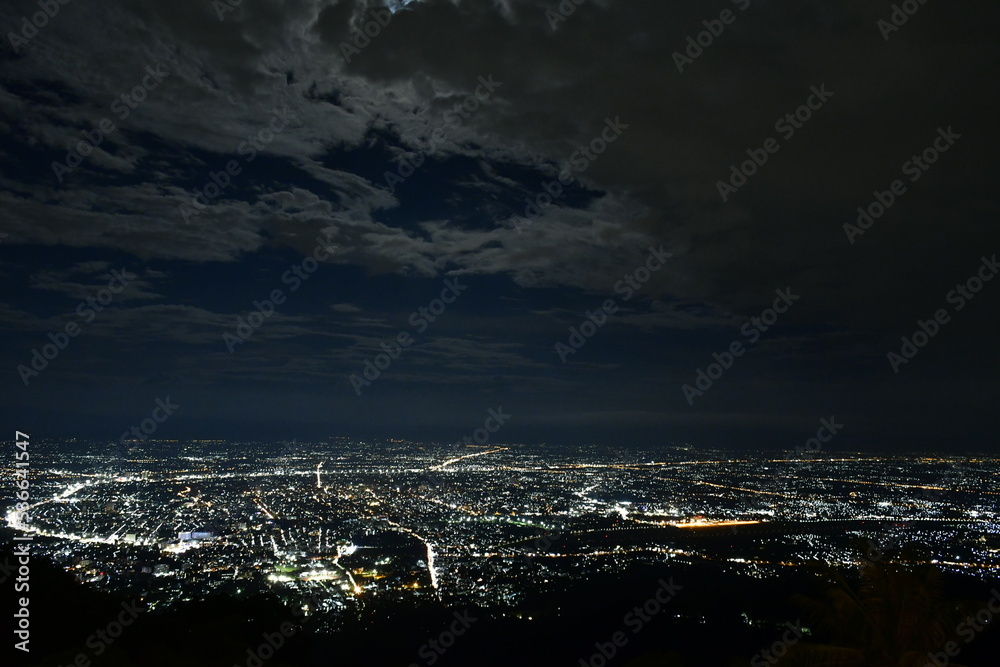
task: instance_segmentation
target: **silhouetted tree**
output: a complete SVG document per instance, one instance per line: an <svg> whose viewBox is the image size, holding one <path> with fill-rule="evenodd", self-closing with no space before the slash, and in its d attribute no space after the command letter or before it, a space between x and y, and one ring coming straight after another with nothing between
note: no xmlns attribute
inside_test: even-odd
<svg viewBox="0 0 1000 667"><path fill-rule="evenodd" d="M823 600L796 595L791 599L808 611L814 627L821 635L829 638L826 644L799 643L790 647L788 654L777 663L781 667L924 667L930 662L928 654L941 650L945 643L957 637L957 626L975 609L972 603L945 599L943 592L943 574L934 566L889 562L867 563L861 570L861 580L856 589L838 572L832 569L827 571L831 584ZM950 667L963 667L951 661Z"/></svg>

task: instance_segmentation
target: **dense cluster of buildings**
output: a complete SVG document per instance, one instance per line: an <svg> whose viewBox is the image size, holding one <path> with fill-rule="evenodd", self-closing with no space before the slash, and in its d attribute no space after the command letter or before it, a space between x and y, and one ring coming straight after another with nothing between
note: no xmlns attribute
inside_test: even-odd
<svg viewBox="0 0 1000 667"><path fill-rule="evenodd" d="M44 554L89 584L143 597L155 607L223 592L237 596L265 592L347 613L369 600L431 598L486 607L514 606L527 592L560 587L595 573L622 571L638 563L671 561L672 566L711 561L733 571L761 577L808 562L853 565L901 554L981 577L995 577L1000 566L1000 522L997 486L1000 459L875 456L806 457L800 454L706 452L684 447L639 451L516 445L462 446L404 442L360 442L340 438L321 443L153 442L106 454L99 443L72 442L38 445L32 482L37 500L26 521L7 507L8 527L33 534L35 556Z"/></svg>

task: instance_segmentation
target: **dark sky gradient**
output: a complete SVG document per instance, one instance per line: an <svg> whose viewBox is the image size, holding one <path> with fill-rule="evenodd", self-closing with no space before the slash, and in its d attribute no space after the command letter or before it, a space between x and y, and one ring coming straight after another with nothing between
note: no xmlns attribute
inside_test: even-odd
<svg viewBox="0 0 1000 667"><path fill-rule="evenodd" d="M396 12L369 45L346 62L340 45L384 3L353 0L247 0L221 18L208 0L71 0L17 54L6 37L0 54L0 208L2 423L36 435L112 438L150 415L159 397L182 405L155 436L303 439L343 435L455 440L481 426L490 407L512 414L496 440L792 448L832 415L845 425L831 449L994 450L1000 280L988 283L960 312L945 297L997 252L997 3L929 1L885 40L876 22L890 17L893 3L879 2L717 3L587 0L553 30L545 15L557 2L436 0L388 3ZM801 299L690 406L682 389L741 333L785 287ZM610 117L629 126L541 216L516 229L526 203L573 164L573 153L599 135ZM916 357L894 373L886 355L940 307L952 318ZM107 116L118 128L60 182L50 165ZM415 343L358 396L349 379L403 330ZM852 245L842 227L898 178L908 190ZM621 309L563 364L554 347L608 298ZM276 288L288 299L232 354L222 337ZM724 203L715 184L772 136L780 149ZM82 331L26 387L17 369L70 321ZM727 8L736 18L681 74L671 56ZM232 159L243 169L205 211L186 222L179 210ZM903 163L932 144L942 126L962 135L916 183L901 171ZM123 267L137 276L91 323L74 311ZM673 255L627 303L613 286L658 247ZM420 335L407 318L439 295L447 278L468 288ZM806 101L814 85L834 93L790 139L775 130L776 121ZM334 255L294 292L281 276L311 253L319 236L329 238ZM111 105L159 62L170 73L121 121ZM238 147L286 106L295 118L250 162ZM446 113L490 76L503 84L459 124L448 125ZM19 0L0 5L3 34L18 30L38 4ZM384 174L422 156L422 166L392 191Z"/></svg>

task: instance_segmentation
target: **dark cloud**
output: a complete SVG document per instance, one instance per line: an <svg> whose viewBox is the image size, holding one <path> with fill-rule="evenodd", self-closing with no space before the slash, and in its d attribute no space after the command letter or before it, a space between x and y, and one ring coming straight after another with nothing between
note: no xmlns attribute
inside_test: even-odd
<svg viewBox="0 0 1000 667"><path fill-rule="evenodd" d="M319 396L334 395L356 407L341 413L356 430L412 399L392 424L451 420L477 392L500 392L529 403L520 423L588 423L657 425L721 441L740 420L762 433L836 402L881 439L914 408L931 419L965 400L966 441L978 433L980 399L997 364L989 333L998 325L992 284L908 369L911 390L885 364L886 352L997 251L994 104L989 89L997 64L990 3L926 4L886 41L877 24L893 7L856 1L668 3L587 0L552 27L553 2L311 0L246 2L223 15L201 0L120 0L96 6L69 2L24 46L0 59L3 237L0 268L10 285L0 304L0 327L12 337L7 367L19 364L121 265L140 275L59 359L34 391L64 399L80 377L106 378L105 391L84 400L113 400L115 384L186 376L220 389L208 402L235 419L240 396L267 397L269 387L300 382L312 392L290 416L262 409L276 420L321 424ZM687 405L679 390L786 286L802 299L696 409ZM375 385L366 404L346 379L433 298L445 277L464 279L470 289ZM552 347L607 298L620 298L613 287L661 246L673 256L567 365ZM232 356L220 338L276 288L289 300ZM898 178L907 191L852 245L842 227ZM771 136L781 147L724 202L716 185ZM933 144L941 127L962 136L915 183L902 170L903 163ZM679 72L675 55L725 9L736 18ZM832 93L790 137L775 124L820 88ZM313 254L321 238L331 254L295 292L283 277ZM0 9L2 32L18 31L37 3L17 0ZM594 160L580 157L611 123L621 132ZM52 169L72 151L87 152L70 171ZM550 196L553 204L526 220L526 206ZM565 169L575 180L552 190ZM483 80L500 83L484 96Z"/></svg>

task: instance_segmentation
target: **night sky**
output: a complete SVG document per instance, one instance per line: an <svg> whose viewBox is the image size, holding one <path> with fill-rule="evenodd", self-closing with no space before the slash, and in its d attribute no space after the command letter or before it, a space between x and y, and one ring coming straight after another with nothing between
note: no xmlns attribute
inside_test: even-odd
<svg viewBox="0 0 1000 667"><path fill-rule="evenodd" d="M411 438L453 442L483 426L492 408L510 415L490 441L791 449L816 433L822 418L844 424L829 450L988 451L994 447L999 289L997 216L997 3L842 2L549 0L241 0L12 1L0 4L0 123L2 423L35 436L113 439L154 414L158 400L176 405L156 428L155 438Z"/></svg>

